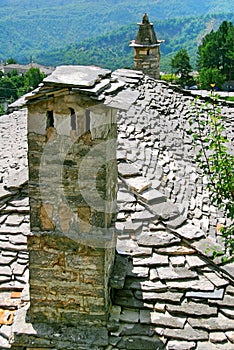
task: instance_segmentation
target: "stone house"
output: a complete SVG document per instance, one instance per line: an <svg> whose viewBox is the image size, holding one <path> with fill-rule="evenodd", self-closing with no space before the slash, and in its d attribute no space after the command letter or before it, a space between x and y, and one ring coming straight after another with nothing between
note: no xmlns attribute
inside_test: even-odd
<svg viewBox="0 0 234 350"><path fill-rule="evenodd" d="M98 67L60 66L46 79L40 87L27 96L26 107L1 118L1 136L3 141L1 149L2 168L1 172L0 243L0 349L25 350L105 350L129 349L204 350L231 350L234 346L234 296L233 263L222 265L220 259L212 259L212 246L221 244L218 226L226 222L222 214L210 203L209 194L194 161L194 150L191 137L187 132L194 99L192 94L138 71L122 69L113 72ZM224 101L219 104L226 123L229 139L234 138L231 129L234 113L234 106ZM197 102L201 108L206 101L201 99Z"/></svg>

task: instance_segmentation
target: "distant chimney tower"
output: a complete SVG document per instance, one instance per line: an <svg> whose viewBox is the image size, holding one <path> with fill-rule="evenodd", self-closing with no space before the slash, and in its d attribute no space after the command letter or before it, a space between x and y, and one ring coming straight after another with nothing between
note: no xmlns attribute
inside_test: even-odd
<svg viewBox="0 0 234 350"><path fill-rule="evenodd" d="M153 23L149 22L148 16L145 12L142 19L142 23L137 23L139 27L136 39L131 41L130 47L134 47L134 69L143 71L146 74L154 78L159 79L160 77L160 44L162 41L158 41L154 30Z"/></svg>

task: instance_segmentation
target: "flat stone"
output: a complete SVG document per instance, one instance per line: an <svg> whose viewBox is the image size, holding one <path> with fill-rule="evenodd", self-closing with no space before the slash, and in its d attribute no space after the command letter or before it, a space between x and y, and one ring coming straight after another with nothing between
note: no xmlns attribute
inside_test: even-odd
<svg viewBox="0 0 234 350"><path fill-rule="evenodd" d="M126 239L120 240L122 239L117 239L117 242L116 249L118 252L118 253L127 255L136 256L151 256L152 252L152 248L139 246L138 245L136 242L131 239ZM0 260L1 262L1 258Z"/></svg>
<svg viewBox="0 0 234 350"><path fill-rule="evenodd" d="M186 322L186 318L184 317L179 317L181 318L171 316L167 311L165 314L159 312L155 312L155 311L150 313L151 321L151 323L155 324L158 326L168 327L173 328L184 328L185 322Z"/></svg>
<svg viewBox="0 0 234 350"><path fill-rule="evenodd" d="M217 273L213 272L204 272L204 276L212 283L213 283L215 287L219 288L227 286L230 283L227 280L223 278L218 276Z"/></svg>
<svg viewBox="0 0 234 350"><path fill-rule="evenodd" d="M173 267L184 266L186 261L185 257L180 255L178 256L172 256L170 257L170 261Z"/></svg>
<svg viewBox="0 0 234 350"><path fill-rule="evenodd" d="M132 219L137 221L142 221L153 220L155 218L155 214L153 214L149 211L148 210L144 210L142 211L136 212L131 215Z"/></svg>
<svg viewBox="0 0 234 350"><path fill-rule="evenodd" d="M167 301L173 303L179 303L184 294L176 292L175 293L171 292L162 292L164 293L158 292L146 292L136 291L135 294L136 298L141 300L156 301L162 301L166 302Z"/></svg>
<svg viewBox="0 0 234 350"><path fill-rule="evenodd" d="M154 212L154 208L153 204L162 204L163 206L166 205L161 203L166 202L166 197L160 192L159 191L152 188L148 188L148 189L144 191L140 194L139 193L138 198L144 202L145 203L152 206L151 207L151 208Z"/></svg>
<svg viewBox="0 0 234 350"><path fill-rule="evenodd" d="M188 290L191 291L191 290L196 291L208 291L212 292L214 289L214 285L208 280L203 276L199 276L199 279L195 278L196 279L192 279L185 281L181 280L177 281L167 281L166 283L170 289Z"/></svg>
<svg viewBox="0 0 234 350"><path fill-rule="evenodd" d="M217 344L218 343L223 343L227 341L227 339L226 335L222 332L211 332L210 335L210 342Z"/></svg>
<svg viewBox="0 0 234 350"><path fill-rule="evenodd" d="M124 232L126 232L130 233L139 231L142 227L142 223L138 222L133 223L132 221L126 221L124 225Z"/></svg>
<svg viewBox="0 0 234 350"><path fill-rule="evenodd" d="M216 316L218 312L217 308L215 307L210 307L210 306L203 303L198 303L190 301L190 302L185 300L181 305L169 305L168 303L167 309L169 313L175 314L188 315L196 317L199 316L206 316L204 317L212 316ZM202 320L201 319L200 317L198 321Z"/></svg>
<svg viewBox="0 0 234 350"><path fill-rule="evenodd" d="M118 166L118 173L122 176L128 178L128 177L132 177L140 175L140 173L138 169L133 165L128 163L119 163Z"/></svg>
<svg viewBox="0 0 234 350"><path fill-rule="evenodd" d="M124 324L122 322L121 327L121 336L137 335L137 336L141 335L142 336L152 336L154 335L154 331L152 326L151 325L141 324L128 324L130 323Z"/></svg>
<svg viewBox="0 0 234 350"><path fill-rule="evenodd" d="M8 216L6 221L5 222L6 225L9 226L18 226L23 222L24 218L24 216L15 214L13 214Z"/></svg>
<svg viewBox="0 0 234 350"><path fill-rule="evenodd" d="M160 247L164 247L175 244L180 242L180 239L178 238L174 235L165 231L156 231L158 232L153 232L143 233L137 240L139 245L148 246L152 246L156 248Z"/></svg>
<svg viewBox="0 0 234 350"><path fill-rule="evenodd" d="M205 236L203 231L199 228L191 224L187 224L177 229L177 233L183 237L190 240L194 240L199 239Z"/></svg>
<svg viewBox="0 0 234 350"><path fill-rule="evenodd" d="M197 346L196 350L233 350L233 345L229 343L219 344L214 344L210 342L199 342Z"/></svg>
<svg viewBox="0 0 234 350"><path fill-rule="evenodd" d="M224 293L224 289L216 289L212 292L197 292L191 291L186 293L185 296L187 298L205 299L222 300Z"/></svg>
<svg viewBox="0 0 234 350"><path fill-rule="evenodd" d="M196 347L196 343L194 342L180 341L170 340L169 342L168 340L167 346L168 350L194 350Z"/></svg>
<svg viewBox="0 0 234 350"><path fill-rule="evenodd" d="M220 310L225 316L229 318L234 319L234 309L226 308L222 307L221 309L220 307Z"/></svg>
<svg viewBox="0 0 234 350"><path fill-rule="evenodd" d="M138 279L133 281L131 280L127 280L125 283L125 288L128 289L133 289L145 291L155 291L160 292L167 291L168 289L167 285L164 284L160 281L153 282L151 281L139 281Z"/></svg>
<svg viewBox="0 0 234 350"><path fill-rule="evenodd" d="M156 254L158 253L152 253L154 254L150 257L146 258L133 258L133 265L136 266L152 266L150 265L158 266L169 265L168 257L164 255Z"/></svg>
<svg viewBox="0 0 234 350"><path fill-rule="evenodd" d="M227 295L226 294L222 300L217 300L216 303L221 306L224 306L234 308L234 296Z"/></svg>
<svg viewBox="0 0 234 350"><path fill-rule="evenodd" d="M178 207L173 203L169 201L163 201L163 203L155 204L151 205L151 209L156 215L164 220L173 220L177 218L180 214Z"/></svg>
<svg viewBox="0 0 234 350"><path fill-rule="evenodd" d="M139 311L127 310L129 309L123 309L121 314L120 315L120 320L124 322L134 323L138 323L139 319Z"/></svg>
<svg viewBox="0 0 234 350"><path fill-rule="evenodd" d="M189 318L188 321L192 327L201 329L205 329L211 331L229 331L234 330L234 320L224 316L224 315L220 313L215 317L210 317L206 319Z"/></svg>
<svg viewBox="0 0 234 350"><path fill-rule="evenodd" d="M49 84L58 85L73 86L82 88L94 86L96 82L99 82L101 78L111 75L111 71L109 70L93 66L80 66L68 65L66 66L60 66L56 67L55 71L50 75L44 79L44 83Z"/></svg>
<svg viewBox="0 0 234 350"><path fill-rule="evenodd" d="M222 246L217 244L217 243L214 239L210 238L206 237L208 238L200 239L199 241L195 241L191 243L192 247L196 249L199 252L210 258L212 258L214 249L215 248L222 251L223 249L223 247Z"/></svg>
<svg viewBox="0 0 234 350"><path fill-rule="evenodd" d="M123 337L119 343L117 345L119 349L130 350L143 350L141 349L153 350L157 349L158 350L164 350L165 348L165 344L156 336L151 337L141 336L130 336L128 337Z"/></svg>
<svg viewBox="0 0 234 350"><path fill-rule="evenodd" d="M192 328L189 324L186 324L184 328L185 329L169 329L171 328L161 329L157 330L157 328L156 328L156 332L161 335L167 338L168 337L176 340L177 339L185 341L187 340L189 341L208 340L209 337L208 332L201 330L196 330Z"/></svg>
<svg viewBox="0 0 234 350"><path fill-rule="evenodd" d="M189 255L185 257L187 258L186 259L190 268L205 266L207 265L207 262L201 258L195 255Z"/></svg>
<svg viewBox="0 0 234 350"><path fill-rule="evenodd" d="M172 280L183 279L196 278L197 276L197 274L193 271L186 269L188 268L182 267L174 267L176 268L170 267L160 267L156 269L158 270L157 271L160 279L165 280Z"/></svg>
<svg viewBox="0 0 234 350"><path fill-rule="evenodd" d="M125 202L129 203L136 202L136 199L134 195L126 191L118 191L117 196L117 202Z"/></svg>
<svg viewBox="0 0 234 350"><path fill-rule="evenodd" d="M234 331L229 331L225 332L225 334L231 343L234 343Z"/></svg>
<svg viewBox="0 0 234 350"><path fill-rule="evenodd" d="M172 256L181 255L190 255L196 252L195 251L195 250L189 247L187 247L183 245L175 245L170 247L166 247L158 248L157 251L158 253L167 254Z"/></svg>
<svg viewBox="0 0 234 350"><path fill-rule="evenodd" d="M151 182L146 179L146 178L141 176L137 176L137 177L126 179L124 179L124 181L128 187L132 190L138 192L136 193L140 193L147 189L151 186Z"/></svg>
<svg viewBox="0 0 234 350"><path fill-rule="evenodd" d="M149 276L149 269L150 268L146 267L137 266L133 268L130 275L128 272L128 276L129 275L145 278Z"/></svg>

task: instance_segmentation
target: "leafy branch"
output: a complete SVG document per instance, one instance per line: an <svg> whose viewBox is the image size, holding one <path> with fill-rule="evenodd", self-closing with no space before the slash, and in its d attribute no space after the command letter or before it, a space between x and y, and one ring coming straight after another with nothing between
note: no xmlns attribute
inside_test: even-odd
<svg viewBox="0 0 234 350"><path fill-rule="evenodd" d="M195 114L190 120L190 124L193 126L189 133L192 133L194 143L197 150L197 154L195 159L202 174L202 176L206 176L208 180L207 187L211 195L210 198L212 204L216 205L219 209L223 210L225 216L230 220L230 224L220 229L224 244L224 254L232 255L234 252L234 191L234 157L231 153L230 146L230 141L227 136L224 124L224 117L221 115L221 111L217 104L217 96L212 92L210 96L210 100L202 107L196 101L194 104L195 110Z"/></svg>

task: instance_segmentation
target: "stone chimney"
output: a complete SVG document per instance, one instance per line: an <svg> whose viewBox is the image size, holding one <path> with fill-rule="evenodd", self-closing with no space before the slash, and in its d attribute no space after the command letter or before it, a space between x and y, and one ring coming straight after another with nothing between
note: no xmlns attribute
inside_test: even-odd
<svg viewBox="0 0 234 350"><path fill-rule="evenodd" d="M141 23L137 23L139 27L136 39L131 41L130 46L134 48L134 69L139 70L148 75L159 80L160 76L160 43L163 42L158 40L154 30L153 23L150 23L147 14L144 14L143 18Z"/></svg>
<svg viewBox="0 0 234 350"><path fill-rule="evenodd" d="M115 254L115 237L113 225L115 214L115 202L117 177L116 156L116 111L104 105L98 100L103 88L102 79L107 84L111 71L94 67L70 66L61 66L56 69L51 76L45 78L43 85L28 98L28 144L30 212L31 234L28 240L28 246L30 257L30 293L31 303L29 311L29 319L36 331L49 327L55 332L62 328L65 333L69 333L68 328L72 327L73 333L81 339L79 344L88 349L107 345L107 320L110 302L108 282Z"/></svg>

